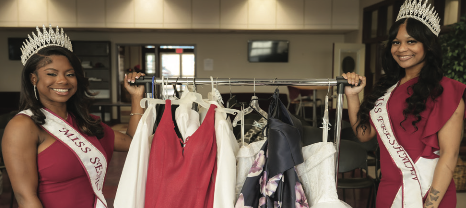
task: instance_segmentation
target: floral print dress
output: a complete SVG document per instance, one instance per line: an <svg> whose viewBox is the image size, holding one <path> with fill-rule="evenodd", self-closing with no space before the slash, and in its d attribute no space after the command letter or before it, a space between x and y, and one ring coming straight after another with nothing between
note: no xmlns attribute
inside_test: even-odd
<svg viewBox="0 0 466 208"><path fill-rule="evenodd" d="M273 95L276 99L271 105L269 115L273 115L268 120L268 139L264 144L259 152L256 156L254 163L250 170L237 201L235 207L236 208L305 208L309 207L303 188L294 167L304 161L300 143L302 132L301 122L297 119L292 117L278 98L278 92Z"/></svg>

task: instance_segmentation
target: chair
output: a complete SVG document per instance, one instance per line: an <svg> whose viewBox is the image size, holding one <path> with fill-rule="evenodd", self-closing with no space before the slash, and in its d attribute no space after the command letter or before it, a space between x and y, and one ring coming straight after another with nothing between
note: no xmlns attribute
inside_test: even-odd
<svg viewBox="0 0 466 208"><path fill-rule="evenodd" d="M315 91L311 90L304 90L296 88L292 86L287 86L289 93L289 102L287 107L288 109L290 108L290 104L294 104L296 105L295 110L295 115L300 116L304 118L306 118L305 111L304 107L317 107L317 103L318 101L322 102L321 99L316 99L315 104L311 97ZM314 123L313 126L315 126Z"/></svg>
<svg viewBox="0 0 466 208"><path fill-rule="evenodd" d="M354 133L353 129L349 126L347 127L342 127L341 135L341 139L352 141L353 141L361 145L366 151L369 157L368 156L367 165L370 166L374 166L375 171L374 174L376 182L376 187L379 187L377 186L380 180L380 174L378 170L380 169L379 158L379 149L378 142L376 136L370 140L366 142L360 142L359 140Z"/></svg>
<svg viewBox="0 0 466 208"><path fill-rule="evenodd" d="M342 178L338 178L337 184L337 188L343 189L343 200L346 201L345 193L345 189L355 189L370 188L370 190L366 207L375 207L376 191L375 193L376 185L375 180L367 176L368 171L367 164L367 153L363 147L358 143L353 141L345 140L341 140L340 143L339 166L339 173L344 173L352 171L356 169L364 169L366 172L366 174L362 174L361 177L355 178L344 178L342 174ZM365 175L365 177L362 176Z"/></svg>
<svg viewBox="0 0 466 208"><path fill-rule="evenodd" d="M302 137L303 147L306 146L311 145L315 143L322 142L322 138L323 132L322 128L310 126L303 126L303 135Z"/></svg>

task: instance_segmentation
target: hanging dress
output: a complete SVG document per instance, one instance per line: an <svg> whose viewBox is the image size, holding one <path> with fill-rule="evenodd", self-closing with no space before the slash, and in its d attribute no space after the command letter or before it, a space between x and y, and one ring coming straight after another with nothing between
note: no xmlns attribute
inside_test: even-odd
<svg viewBox="0 0 466 208"><path fill-rule="evenodd" d="M266 140L267 139L263 140L262 140L241 146L237 154L236 159L237 164L236 169L236 179L235 198L237 199L239 196L241 192L243 186L247 178L249 172L255 161L255 158L257 154L261 151L261 148L264 144Z"/></svg>
<svg viewBox="0 0 466 208"><path fill-rule="evenodd" d="M217 146L217 171L215 185L214 201L213 208L233 208L235 201L236 172L234 171L236 168L236 155L239 149L236 139L233 132L232 125L225 113L219 111L222 107L223 100L221 100L221 94L216 88L212 87L212 93L209 92L209 98L208 102L219 106L215 113L215 130ZM199 113L202 121L205 119L208 109L200 108Z"/></svg>
<svg viewBox="0 0 466 208"><path fill-rule="evenodd" d="M350 206L344 202L338 199L335 180L335 147L333 143L328 141L328 133L330 126L328 115L328 94L325 98L325 107L322 126L322 142L317 142L302 148L304 158L304 162L297 166L296 165L296 170L300 179L302 182L307 199L311 208L326 208L330 207L335 208L350 208Z"/></svg>
<svg viewBox="0 0 466 208"><path fill-rule="evenodd" d="M217 147L215 139L214 120L216 106L211 104L205 120L196 131L189 137L187 137L185 142L177 136L174 128L175 126L173 122L171 108L166 107L161 120L155 133L151 148L146 189L145 202L145 208L180 208L184 207L197 208L211 208L213 203L216 173L216 161ZM166 106L171 106L171 101L166 99ZM181 146L184 142L185 146Z"/></svg>
<svg viewBox="0 0 466 208"><path fill-rule="evenodd" d="M290 114L278 98L278 89L273 96L274 100L269 108L268 131L268 138L257 155L254 163L249 172L240 194L236 203L236 208L247 207L273 208L277 207L296 208L309 207L302 185L299 180L294 167L304 161L300 144L302 132L301 122L297 119L290 116Z"/></svg>
<svg viewBox="0 0 466 208"><path fill-rule="evenodd" d="M114 204L114 208L143 208L146 188L146 182L150 148L153 137L152 133L156 117L156 108L155 104L149 104L139 122L131 143L125 162L120 179L115 197Z"/></svg>

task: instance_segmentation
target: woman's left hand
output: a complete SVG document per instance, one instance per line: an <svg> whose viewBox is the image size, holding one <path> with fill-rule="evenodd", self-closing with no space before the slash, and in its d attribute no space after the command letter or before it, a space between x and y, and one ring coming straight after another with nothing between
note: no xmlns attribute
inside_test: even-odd
<svg viewBox="0 0 466 208"><path fill-rule="evenodd" d="M137 79L142 76L145 76L145 74L140 72L134 72L126 74L125 75L124 82L124 86L126 90L127 90L132 97L134 96L143 97L144 93L144 85L130 85L130 83L134 83L136 79Z"/></svg>

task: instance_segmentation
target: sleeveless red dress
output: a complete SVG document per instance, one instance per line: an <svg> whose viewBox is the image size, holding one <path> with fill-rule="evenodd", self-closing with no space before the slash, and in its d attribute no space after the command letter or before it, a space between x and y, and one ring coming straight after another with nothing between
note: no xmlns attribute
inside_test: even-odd
<svg viewBox="0 0 466 208"><path fill-rule="evenodd" d="M171 109L171 101L166 99L166 106L161 120L154 135L150 153L146 188L145 203L145 208L180 208L184 207L197 208L209 208L213 207L213 203L216 173L216 160L217 148L215 134L215 105L211 105L203 122L200 126L187 140L183 148L182 141L176 134Z"/></svg>
<svg viewBox="0 0 466 208"><path fill-rule="evenodd" d="M39 181L38 188L38 196L44 208L93 208L96 198L90 183L88 176L76 155L68 146L58 140L37 155L37 160ZM103 123L101 124L104 128L104 137L100 140L93 136L88 136L84 134L82 135L102 152L106 158L108 163L112 157L114 146L114 132L110 127ZM75 121L75 117L70 113L66 122L76 129L79 129Z"/></svg>
<svg viewBox="0 0 466 208"><path fill-rule="evenodd" d="M404 119L403 110L407 105L405 101L412 93L412 88L409 88L418 81L418 76L397 87L392 91L391 99L388 102L388 109L393 130L397 138L398 143L406 150L413 161L417 161L421 156L429 159L440 157L433 152L439 150L438 136L437 133L441 129L456 110L462 98L466 100L466 95L465 93L466 85L454 80L444 77L440 83L443 88L443 92L435 101L428 99L425 110L419 114L423 117L420 122L416 124L418 131L413 126L411 122L415 120L415 116L409 116L403 124L404 129L399 125ZM399 170L393 161L378 134L377 137L380 148L380 159L382 176L377 194L376 205L377 208L390 208L398 190L402 184L402 179ZM453 178L440 204L439 208L456 208L456 192ZM371 126L375 127L371 119ZM466 114L462 117L466 118Z"/></svg>

